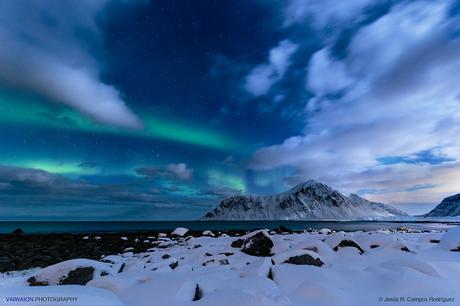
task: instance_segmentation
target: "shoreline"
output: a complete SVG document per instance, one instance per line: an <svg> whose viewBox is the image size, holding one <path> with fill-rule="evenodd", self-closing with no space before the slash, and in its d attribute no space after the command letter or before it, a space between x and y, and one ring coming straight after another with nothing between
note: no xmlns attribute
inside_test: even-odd
<svg viewBox="0 0 460 306"><path fill-rule="evenodd" d="M178 227L186 227L194 231L212 230L217 231L233 231L244 230L248 231L259 228L274 228L282 226L296 230L303 230L308 228L319 229L326 227L338 231L375 230L383 228L395 229L402 225L407 227L411 226L415 229L443 229L460 225L460 219L450 219L441 220L384 220L380 221L376 220L338 221L296 221L276 220L264 221L266 220L243 221L212 221L208 220L204 221L0 221L0 234L6 234L10 233L17 228L22 228L26 234L50 234L54 233L65 234L70 233L74 234L95 233L141 232L159 232L170 231Z"/></svg>
<svg viewBox="0 0 460 306"><path fill-rule="evenodd" d="M125 231L103 232L57 233L22 233L22 230L18 229L19 233L0 234L0 254L5 254L0 257L0 273L35 268L41 268L64 261L79 258L85 258L99 260L104 256L115 254L121 254L127 250L136 254L145 252L155 247L157 242L163 238L174 240L181 238L172 234L174 230ZM240 237L263 228L253 228L249 230L238 229L228 230L187 230L187 238L204 237L203 233L207 232L214 237ZM269 229L270 232L282 235L318 232L318 229L293 230L283 226ZM396 229L384 228L390 232L430 233L434 230L418 230L409 229L402 225ZM356 230L342 231L348 233L358 232ZM436 230L440 232L448 229ZM363 232L372 232L364 230L359 230Z"/></svg>

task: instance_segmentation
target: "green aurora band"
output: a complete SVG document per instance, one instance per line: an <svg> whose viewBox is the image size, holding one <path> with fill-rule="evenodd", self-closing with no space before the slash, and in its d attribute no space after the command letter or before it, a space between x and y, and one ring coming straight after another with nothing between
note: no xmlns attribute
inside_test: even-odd
<svg viewBox="0 0 460 306"><path fill-rule="evenodd" d="M0 123L23 125L90 132L109 134L132 137L162 139L186 144L202 146L219 150L234 150L238 148L237 143L231 138L226 135L196 127L182 122L175 122L158 118L148 114L141 115L140 117L144 124L143 129L130 129L99 124L71 109L59 105L55 110L47 106L43 103L30 98L22 98L15 95L4 94L0 93Z"/></svg>

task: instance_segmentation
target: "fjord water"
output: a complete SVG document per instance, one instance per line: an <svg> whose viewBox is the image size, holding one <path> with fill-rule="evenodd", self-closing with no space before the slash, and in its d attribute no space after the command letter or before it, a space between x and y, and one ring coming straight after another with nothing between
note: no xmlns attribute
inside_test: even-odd
<svg viewBox="0 0 460 306"><path fill-rule="evenodd" d="M185 227L191 230L214 230L221 231L234 229L241 230L249 230L261 228L273 229L282 225L293 230L315 229L328 228L339 231L354 231L361 230L366 231L384 229L395 229L402 225L413 230L441 230L456 226L460 222L428 222L406 221L283 221L278 221L77 221L8 221L0 222L0 233L10 233L17 228L21 228L26 233L62 233L107 232L146 231L169 231L179 227Z"/></svg>

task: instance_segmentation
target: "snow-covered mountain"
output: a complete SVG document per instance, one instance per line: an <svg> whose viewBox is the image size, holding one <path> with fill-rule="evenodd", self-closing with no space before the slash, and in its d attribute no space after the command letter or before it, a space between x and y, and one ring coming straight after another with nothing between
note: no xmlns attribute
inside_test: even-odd
<svg viewBox="0 0 460 306"><path fill-rule="evenodd" d="M428 217L443 217L460 216L460 193L446 198L432 210L428 213L423 216Z"/></svg>
<svg viewBox="0 0 460 306"><path fill-rule="evenodd" d="M407 216L407 214L392 207L381 203L371 202L357 195L352 195L348 197L324 184L311 180L296 186L289 191L273 195L261 196L244 196L240 195L231 197L222 201L218 207L204 215L202 220L348 220L371 219L380 219L392 217Z"/></svg>

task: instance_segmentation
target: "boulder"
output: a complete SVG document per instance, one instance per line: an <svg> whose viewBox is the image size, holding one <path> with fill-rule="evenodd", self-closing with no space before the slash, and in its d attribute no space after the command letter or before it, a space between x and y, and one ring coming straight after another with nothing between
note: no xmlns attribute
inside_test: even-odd
<svg viewBox="0 0 460 306"><path fill-rule="evenodd" d="M273 264L278 264L285 263L297 265L311 265L321 267L324 263L318 254L309 250L300 249L294 250L284 252L276 255L272 257Z"/></svg>
<svg viewBox="0 0 460 306"><path fill-rule="evenodd" d="M40 270L30 278L27 280L31 286L44 285L48 285L52 286L59 285L84 285L94 278L100 277L103 274L107 275L112 273L114 269L110 264L93 260L85 259L75 259L62 262L52 265Z"/></svg>
<svg viewBox="0 0 460 306"><path fill-rule="evenodd" d="M206 230L202 232L202 235L205 236L215 237L215 235L212 231L208 230Z"/></svg>
<svg viewBox="0 0 460 306"><path fill-rule="evenodd" d="M62 285L86 285L93 277L95 268L91 267L81 267L70 271L67 276L60 280L59 284Z"/></svg>
<svg viewBox="0 0 460 306"><path fill-rule="evenodd" d="M231 243L231 247L237 248L241 248L244 242L244 239L238 239L236 240Z"/></svg>
<svg viewBox="0 0 460 306"><path fill-rule="evenodd" d="M242 252L252 256L259 256L264 257L271 256L271 250L274 245L272 241L264 231L260 231L254 235L249 237L244 240L242 247Z"/></svg>
<svg viewBox="0 0 460 306"><path fill-rule="evenodd" d="M169 264L169 266L173 271L178 265L178 261L177 260L172 262Z"/></svg>
<svg viewBox="0 0 460 306"><path fill-rule="evenodd" d="M176 236L183 237L189 230L187 228L179 227L175 229L171 234L172 236Z"/></svg>
<svg viewBox="0 0 460 306"><path fill-rule="evenodd" d="M35 277L31 277L27 279L27 281L29 284L29 286L47 286L49 285L48 282L44 281L38 281Z"/></svg>
<svg viewBox="0 0 460 306"><path fill-rule="evenodd" d="M359 250L360 254L363 254L364 252L364 251L357 243L352 240L350 240L346 239L348 240L342 240L338 245L333 248L334 251L336 251L339 249L337 248L348 247L353 247Z"/></svg>
<svg viewBox="0 0 460 306"><path fill-rule="evenodd" d="M320 267L324 264L319 257L315 258L312 256L308 254L305 254L297 256L291 257L284 263L296 264L294 265L311 265Z"/></svg>

